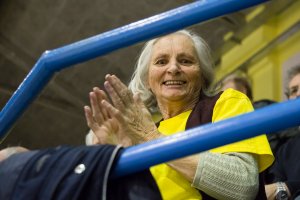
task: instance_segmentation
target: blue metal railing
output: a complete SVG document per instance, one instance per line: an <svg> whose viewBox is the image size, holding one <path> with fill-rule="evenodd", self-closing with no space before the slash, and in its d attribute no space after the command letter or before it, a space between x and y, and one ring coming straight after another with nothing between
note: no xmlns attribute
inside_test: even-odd
<svg viewBox="0 0 300 200"><path fill-rule="evenodd" d="M200 152L241 140L260 135L263 133L272 133L286 128L300 125L300 97L298 99L276 104L257 110L257 111L245 114L229 119L211 124L197 127L187 131L135 146L126 148L119 158L112 176L117 177L140 171L154 165Z"/></svg>
<svg viewBox="0 0 300 200"><path fill-rule="evenodd" d="M41 91L55 73L62 69L66 68L72 65L92 59L98 56L106 54L112 51L162 34L166 34L186 27L200 22L262 3L268 0L201 0L169 11L113 30L60 48L45 52L41 57L2 110L0 114L0 139L2 140L8 131L25 110Z"/></svg>
<svg viewBox="0 0 300 200"><path fill-rule="evenodd" d="M75 64L106 54L112 51L162 34L166 34L183 28L205 20L220 16L229 13L261 3L268 1L266 0L212 0L208 1L199 1L131 24L67 46L50 51L45 52L2 110L0 114L0 138L3 138L7 131L30 104L56 72L69 66ZM293 126L300 125L300 99L290 101L270 106L257 111L212 124L199 127L174 135L131 147L125 149L120 158L113 173L115 177L121 176L145 169L153 165L189 155L230 143L259 135L265 132L273 132Z"/></svg>

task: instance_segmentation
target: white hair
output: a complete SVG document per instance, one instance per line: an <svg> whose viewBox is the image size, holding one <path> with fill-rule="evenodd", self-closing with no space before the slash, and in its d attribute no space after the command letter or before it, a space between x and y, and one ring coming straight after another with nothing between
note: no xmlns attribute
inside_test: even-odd
<svg viewBox="0 0 300 200"><path fill-rule="evenodd" d="M153 47L157 41L161 38L166 36L161 36L163 37L156 38L149 41L145 44L140 55L136 64L135 70L133 74L130 82L128 88L134 93L138 93L146 105L150 110L157 110L157 102L155 97L147 86L148 75L148 71L152 54ZM211 57L210 50L206 42L199 36L191 31L185 30L181 30L171 34L182 34L188 36L192 41L197 54L198 59L200 62L200 71L202 79L202 92L208 95L210 91L210 87L213 81L214 74L213 69L214 64Z"/></svg>

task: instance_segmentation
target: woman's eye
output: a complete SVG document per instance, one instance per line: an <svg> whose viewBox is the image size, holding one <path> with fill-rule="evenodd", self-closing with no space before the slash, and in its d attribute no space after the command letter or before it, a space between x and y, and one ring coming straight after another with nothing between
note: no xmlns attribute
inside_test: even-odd
<svg viewBox="0 0 300 200"><path fill-rule="evenodd" d="M187 59L182 59L181 58L180 63L185 64L192 64L193 62L191 60Z"/></svg>
<svg viewBox="0 0 300 200"><path fill-rule="evenodd" d="M163 59L160 59L156 61L155 64L156 65L163 65L167 64L167 60Z"/></svg>

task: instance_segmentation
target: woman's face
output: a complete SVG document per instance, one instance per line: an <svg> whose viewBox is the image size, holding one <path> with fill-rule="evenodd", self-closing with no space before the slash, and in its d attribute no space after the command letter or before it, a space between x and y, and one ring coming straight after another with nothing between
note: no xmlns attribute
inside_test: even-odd
<svg viewBox="0 0 300 200"><path fill-rule="evenodd" d="M157 101L161 103L164 102L168 103L173 102L189 103L198 98L201 87L201 75L199 63L193 43L189 37L182 34L174 34L161 38L154 44L149 67L148 80L148 85L156 97Z"/></svg>

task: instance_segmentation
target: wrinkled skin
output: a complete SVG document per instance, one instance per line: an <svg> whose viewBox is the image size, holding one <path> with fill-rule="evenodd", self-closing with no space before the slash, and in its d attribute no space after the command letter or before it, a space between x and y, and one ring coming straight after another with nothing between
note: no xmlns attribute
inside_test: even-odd
<svg viewBox="0 0 300 200"><path fill-rule="evenodd" d="M112 105L108 100L107 96L104 91L98 88L94 88L90 95L91 108L85 105L85 113L88 125L93 131L96 137L93 143L96 144L121 144L124 146L129 146L141 143L160 137L160 135L151 117L151 115L140 98L138 94L133 95L123 83L114 75L107 75L104 85L106 90L112 101Z"/></svg>

